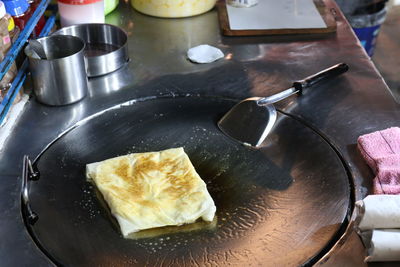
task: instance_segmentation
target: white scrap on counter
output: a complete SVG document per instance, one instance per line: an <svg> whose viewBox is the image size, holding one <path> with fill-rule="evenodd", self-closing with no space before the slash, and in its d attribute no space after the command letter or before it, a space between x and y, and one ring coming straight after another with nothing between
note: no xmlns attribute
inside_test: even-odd
<svg viewBox="0 0 400 267"><path fill-rule="evenodd" d="M190 60L191 61L197 63L210 63L224 57L224 56L223 52L219 49L215 47L208 45L201 45L191 48L187 51L187 56Z"/></svg>

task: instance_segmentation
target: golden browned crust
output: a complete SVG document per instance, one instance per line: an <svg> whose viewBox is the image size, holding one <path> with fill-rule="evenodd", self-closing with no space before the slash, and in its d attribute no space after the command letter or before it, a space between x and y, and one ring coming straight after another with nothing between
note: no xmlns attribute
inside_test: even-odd
<svg viewBox="0 0 400 267"><path fill-rule="evenodd" d="M177 148L158 152L136 153L110 159L96 164L96 169L88 174L100 191L110 207L113 214L131 222L140 229L145 229L167 225L177 225L194 221L206 212L210 213L215 207L204 183L196 172L183 148Z"/></svg>

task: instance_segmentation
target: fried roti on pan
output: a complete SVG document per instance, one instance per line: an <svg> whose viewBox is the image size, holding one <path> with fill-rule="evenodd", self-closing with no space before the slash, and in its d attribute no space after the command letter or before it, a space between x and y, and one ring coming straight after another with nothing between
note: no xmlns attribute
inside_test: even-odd
<svg viewBox="0 0 400 267"><path fill-rule="evenodd" d="M146 229L165 226L180 225L194 222L200 217L206 221L213 221L216 209L214 202L207 190L206 185L197 173L184 150L180 147L157 152L135 153L109 159L86 165L86 175L89 181L93 182L100 191L120 226L124 238L131 233Z"/></svg>

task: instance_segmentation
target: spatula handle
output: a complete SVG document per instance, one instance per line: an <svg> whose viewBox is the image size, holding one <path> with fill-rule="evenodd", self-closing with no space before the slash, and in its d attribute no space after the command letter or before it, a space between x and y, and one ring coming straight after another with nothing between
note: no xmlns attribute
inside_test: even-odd
<svg viewBox="0 0 400 267"><path fill-rule="evenodd" d="M294 94L302 94L303 89L309 88L318 83L329 79L337 76L345 72L349 69L348 65L345 63L339 63L317 73L298 81L294 82L292 87L285 90L281 92L267 97L261 98L256 102L260 106L264 106L275 103L284 99Z"/></svg>
<svg viewBox="0 0 400 267"><path fill-rule="evenodd" d="M345 63L340 63L333 66L319 72L304 79L297 81L293 83L293 87L297 90L300 95L304 89L311 87L320 82L340 75L341 74L346 72L349 68L347 64Z"/></svg>

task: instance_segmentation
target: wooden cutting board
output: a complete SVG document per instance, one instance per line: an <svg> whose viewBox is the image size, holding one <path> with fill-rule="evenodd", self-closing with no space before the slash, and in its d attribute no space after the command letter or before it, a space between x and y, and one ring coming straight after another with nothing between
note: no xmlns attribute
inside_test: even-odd
<svg viewBox="0 0 400 267"><path fill-rule="evenodd" d="M218 16L221 30L224 35L231 36L240 36L263 35L277 35L300 34L316 34L331 33L336 31L335 10L330 10L325 4L323 0L313 0L317 10L321 16L327 27L307 28L290 28L284 27L280 28L275 25L273 28L257 29L231 29L229 21L228 12L225 0L221 0L217 2ZM282 16L283 20L286 17ZM252 8L258 8L257 6Z"/></svg>

